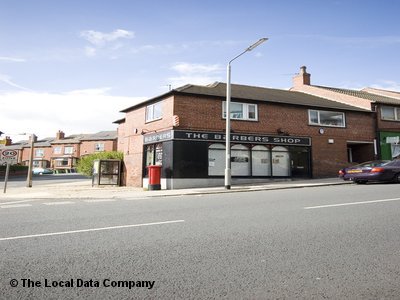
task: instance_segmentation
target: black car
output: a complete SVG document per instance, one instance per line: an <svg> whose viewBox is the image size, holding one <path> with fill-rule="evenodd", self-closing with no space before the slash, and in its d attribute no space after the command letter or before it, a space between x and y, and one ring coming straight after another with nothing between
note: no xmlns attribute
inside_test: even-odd
<svg viewBox="0 0 400 300"><path fill-rule="evenodd" d="M345 180L349 180L353 181L357 183L365 183L369 181L382 181L389 182L391 181L396 182L400 182L400 159L396 159L391 161L371 161L367 162L354 166L342 169L339 172L339 176Z"/></svg>

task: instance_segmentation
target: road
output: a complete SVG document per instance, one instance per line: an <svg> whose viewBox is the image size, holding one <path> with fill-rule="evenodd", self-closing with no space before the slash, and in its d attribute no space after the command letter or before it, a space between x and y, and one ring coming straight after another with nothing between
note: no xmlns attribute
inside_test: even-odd
<svg viewBox="0 0 400 300"><path fill-rule="evenodd" d="M0 246L2 250L0 260L0 288L3 299L213 299L217 298L234 299L400 299L400 184L372 184L368 185L350 185L239 193L112 201L76 200L56 202L35 200L30 207L12 207L0 209Z"/></svg>
<svg viewBox="0 0 400 300"><path fill-rule="evenodd" d="M81 182L82 180L91 181L91 179L87 177L77 173L67 173L63 174L55 174L33 175L32 178L32 186L41 185L46 185L55 182L58 184L65 183L70 182L68 183L75 182ZM22 187L26 186L27 178L26 176L19 176L15 177L10 177L7 183L7 187ZM0 186L3 190L4 186L4 177L0 177Z"/></svg>

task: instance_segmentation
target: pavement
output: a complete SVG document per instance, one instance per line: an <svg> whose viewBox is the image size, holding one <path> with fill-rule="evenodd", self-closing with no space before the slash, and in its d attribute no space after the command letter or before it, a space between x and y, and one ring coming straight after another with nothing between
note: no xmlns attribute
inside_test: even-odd
<svg viewBox="0 0 400 300"><path fill-rule="evenodd" d="M122 199L133 199L153 197L166 197L171 196L194 195L258 191L313 187L317 187L333 185L349 184L351 182L346 182L339 178L326 178L322 179L282 180L275 180L260 184L261 183L246 185L233 185L229 191L223 187L213 187L167 190L149 191L142 188L109 186L92 186L90 179L76 182L60 183L53 182L48 184L34 185L30 188L26 187L8 187L6 193L1 192L0 197L0 204L17 199L50 199L54 200L61 199Z"/></svg>

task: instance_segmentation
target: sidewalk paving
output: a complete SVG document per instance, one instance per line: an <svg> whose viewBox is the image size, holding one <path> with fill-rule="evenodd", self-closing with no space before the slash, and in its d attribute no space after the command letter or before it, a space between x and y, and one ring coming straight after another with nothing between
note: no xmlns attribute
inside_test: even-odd
<svg viewBox="0 0 400 300"><path fill-rule="evenodd" d="M248 185L233 185L231 189L227 190L223 187L213 187L184 189L149 191L142 188L128 187L102 186L96 186L92 187L91 180L84 180L80 182L60 183L56 183L37 185L30 188L24 187L13 187L7 188L7 193L0 193L0 203L20 199L51 199L53 200L66 199L140 199L152 197L161 197L174 196L211 194L241 192L269 190L314 187L345 184L350 183L338 178L325 178L323 179L287 180L281 181L272 181L260 184L260 183Z"/></svg>

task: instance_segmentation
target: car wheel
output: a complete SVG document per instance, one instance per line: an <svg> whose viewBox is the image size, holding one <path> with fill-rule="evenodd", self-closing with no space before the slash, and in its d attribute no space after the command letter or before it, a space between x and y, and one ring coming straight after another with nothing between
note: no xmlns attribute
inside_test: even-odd
<svg viewBox="0 0 400 300"><path fill-rule="evenodd" d="M394 181L398 183L400 183L400 173L396 174L394 177Z"/></svg>

